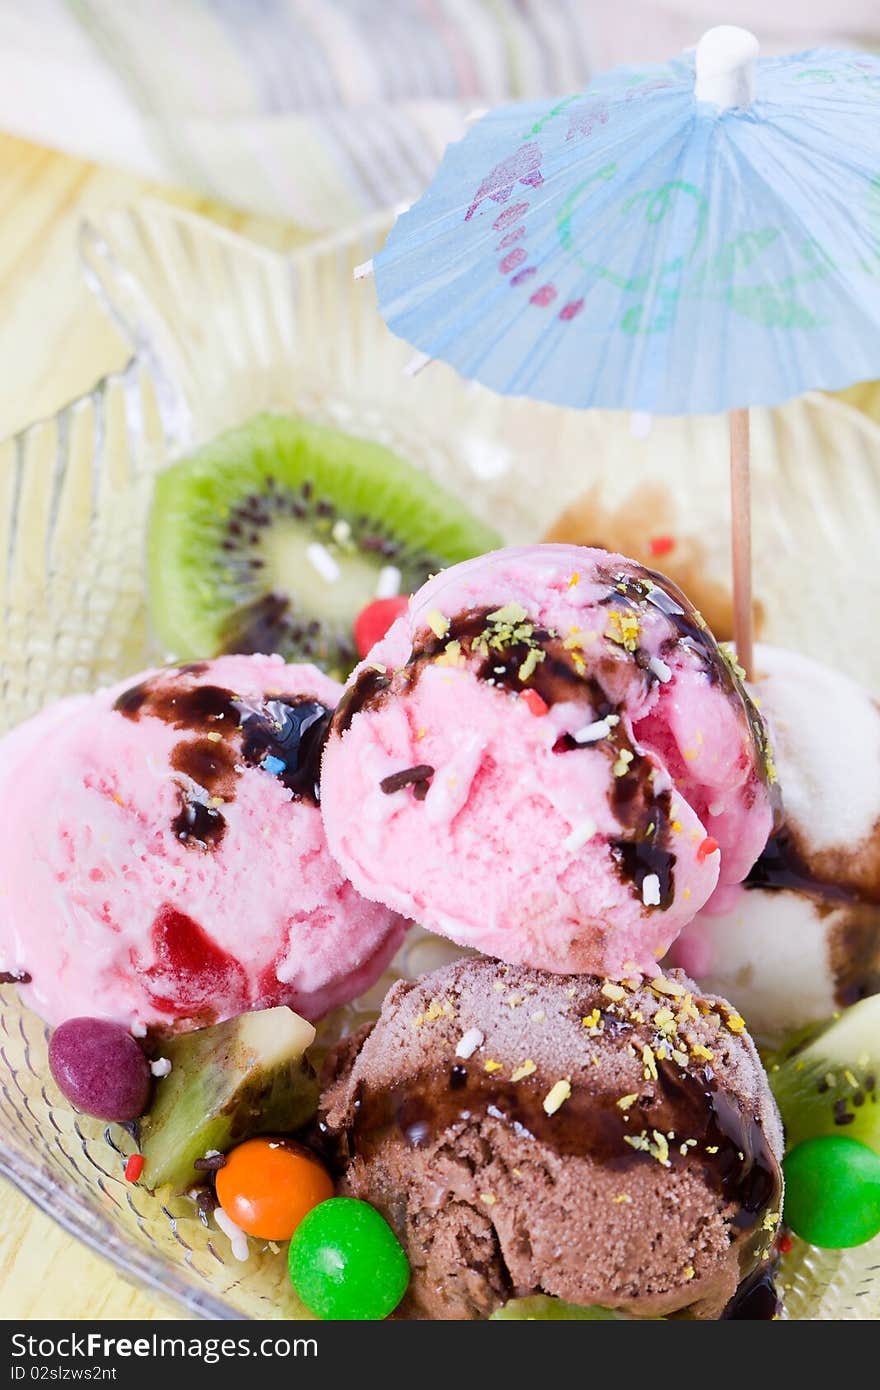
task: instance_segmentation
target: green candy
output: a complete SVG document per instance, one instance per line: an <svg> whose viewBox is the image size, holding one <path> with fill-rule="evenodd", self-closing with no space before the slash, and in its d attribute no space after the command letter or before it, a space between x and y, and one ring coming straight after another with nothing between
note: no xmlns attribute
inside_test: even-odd
<svg viewBox="0 0 880 1390"><path fill-rule="evenodd" d="M845 1135L813 1137L797 1145L783 1160L785 1182L784 1219L789 1228L808 1243L821 1248L843 1249L861 1245L880 1233L880 1157L865 1144Z"/></svg>
<svg viewBox="0 0 880 1390"><path fill-rule="evenodd" d="M398 1305L409 1283L410 1268L402 1247L388 1224L375 1208L360 1200L342 1197L328 1199L312 1209L299 1224L290 1243L288 1262L290 1278L297 1295L310 1311L323 1320L380 1320L389 1316Z"/></svg>

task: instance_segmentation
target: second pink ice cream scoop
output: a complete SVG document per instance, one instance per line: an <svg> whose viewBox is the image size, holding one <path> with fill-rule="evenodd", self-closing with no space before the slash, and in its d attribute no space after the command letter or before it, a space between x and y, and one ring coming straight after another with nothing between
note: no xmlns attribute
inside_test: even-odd
<svg viewBox="0 0 880 1390"><path fill-rule="evenodd" d="M621 976L653 966L717 887L743 879L771 831L771 765L763 722L730 661L686 598L669 582L619 555L577 547L547 545L501 551L454 567L428 582L351 680L331 725L322 769L322 807L330 849L358 890L466 946L533 968Z"/></svg>
<svg viewBox="0 0 880 1390"><path fill-rule="evenodd" d="M0 744L0 798L10 810L0 850L0 969L25 978L25 1000L52 1025L76 1015L93 1015L164 1032L190 1029L256 1009L285 1003L312 1020L372 985L402 937L403 924L388 908L363 900L332 859L326 844L315 788L325 727L341 687L310 665L286 666L280 657L226 656L207 662L143 673L114 688L61 701L13 731Z"/></svg>

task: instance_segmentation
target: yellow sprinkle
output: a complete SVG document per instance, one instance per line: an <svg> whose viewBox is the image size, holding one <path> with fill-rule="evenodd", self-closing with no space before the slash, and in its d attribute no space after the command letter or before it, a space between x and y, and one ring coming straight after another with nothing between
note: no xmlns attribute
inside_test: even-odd
<svg viewBox="0 0 880 1390"><path fill-rule="evenodd" d="M582 1018L582 1026L588 1029L595 1028L599 1024L601 1017L599 1008L594 1008L589 1015Z"/></svg>
<svg viewBox="0 0 880 1390"><path fill-rule="evenodd" d="M224 802L223 798L214 795L207 800L207 806L212 809L217 809L223 806Z"/></svg>
<svg viewBox="0 0 880 1390"><path fill-rule="evenodd" d="M211 731L213 732L208 732L207 737L209 741L214 742L218 742L222 741L222 735L215 731Z"/></svg>
<svg viewBox="0 0 880 1390"><path fill-rule="evenodd" d="M606 980L601 989L601 993L606 997L615 1002L619 1002L626 997L626 992L622 987Z"/></svg>
<svg viewBox="0 0 880 1390"><path fill-rule="evenodd" d="M428 731L426 727L422 726L416 732L415 737L416 741L421 741L426 736Z"/></svg>
<svg viewBox="0 0 880 1390"><path fill-rule="evenodd" d="M778 1210L774 1212L769 1212L763 1217L762 1228L772 1233L779 1223L781 1214Z"/></svg>
<svg viewBox="0 0 880 1390"><path fill-rule="evenodd" d="M488 615L490 621L494 623L506 623L515 624L522 623L527 617L527 611L518 602L509 602Z"/></svg>
<svg viewBox="0 0 880 1390"><path fill-rule="evenodd" d="M847 1069L844 1072L845 1079L851 1088L855 1090L859 1089L859 1084L855 1076L851 1070Z"/></svg>
<svg viewBox="0 0 880 1390"><path fill-rule="evenodd" d="M457 640L452 640L446 644L443 652L436 659L436 665L441 666L456 666L465 664L461 649L461 643Z"/></svg>
<svg viewBox="0 0 880 1390"><path fill-rule="evenodd" d="M691 1045L691 1054L695 1057L704 1059L708 1061L712 1061L714 1057L712 1050L699 1043Z"/></svg>
<svg viewBox="0 0 880 1390"><path fill-rule="evenodd" d="M650 983L650 987L655 994L664 995L674 997L680 997L684 996L686 992L683 986L672 980L660 976L653 979Z"/></svg>
<svg viewBox="0 0 880 1390"><path fill-rule="evenodd" d="M727 1016L725 1020L726 1024L730 1031L736 1034L742 1033L745 1028L745 1020L737 1013L732 1013Z"/></svg>
<svg viewBox="0 0 880 1390"><path fill-rule="evenodd" d="M695 1276L695 1271L694 1266L690 1265L685 1268L684 1273L684 1279L687 1281L691 1281Z"/></svg>
<svg viewBox="0 0 880 1390"><path fill-rule="evenodd" d="M679 833L682 831L682 826L681 822L677 820L672 820L671 827L674 832Z"/></svg>
<svg viewBox="0 0 880 1390"><path fill-rule="evenodd" d="M616 1103L619 1108L625 1112L633 1105L638 1098L638 1093L631 1093L620 1098Z"/></svg>
<svg viewBox="0 0 880 1390"><path fill-rule="evenodd" d="M670 1166L669 1159L669 1146L667 1137L655 1129L653 1133L654 1144L650 1151L655 1158L664 1166Z"/></svg>
<svg viewBox="0 0 880 1390"><path fill-rule="evenodd" d="M638 1023L644 1023L644 1016L641 1010L636 1009L629 1012L629 1017L630 1021Z"/></svg>
<svg viewBox="0 0 880 1390"><path fill-rule="evenodd" d="M434 1021L439 1018L455 1018L455 1010L451 1001L447 998L432 1000L424 1016L425 1021Z"/></svg>
<svg viewBox="0 0 880 1390"><path fill-rule="evenodd" d="M677 1025L671 1009L664 1006L656 1011L653 1021L658 1030L665 1035L670 1036L677 1031Z"/></svg>
<svg viewBox="0 0 880 1390"><path fill-rule="evenodd" d="M608 626L603 635L611 641L621 646L627 651L631 653L636 651L639 643L640 627L639 619L634 613L611 610L608 616Z"/></svg>
<svg viewBox="0 0 880 1390"><path fill-rule="evenodd" d="M653 1050L649 1045L644 1045L641 1050L641 1054L644 1067L644 1074L646 1079L658 1080L658 1073L656 1063L656 1058Z"/></svg>
<svg viewBox="0 0 880 1390"><path fill-rule="evenodd" d="M515 1177L520 1178L523 1176L521 1170L515 1167L510 1170Z"/></svg>
<svg viewBox="0 0 880 1390"><path fill-rule="evenodd" d="M502 1064L495 1060L490 1058L484 1062L484 1071L490 1074L494 1073L502 1069Z"/></svg>
<svg viewBox="0 0 880 1390"><path fill-rule="evenodd" d="M683 895L686 899L691 897L691 892L690 888L686 887Z"/></svg>
<svg viewBox="0 0 880 1390"><path fill-rule="evenodd" d="M496 1196L490 1192L482 1192L480 1195L480 1200L485 1204L490 1206L496 1204L497 1200Z"/></svg>
<svg viewBox="0 0 880 1390"><path fill-rule="evenodd" d="M627 772L634 758L634 754L629 749L621 749L615 762L612 769L615 777L623 777Z"/></svg>
<svg viewBox="0 0 880 1390"><path fill-rule="evenodd" d="M543 1100L543 1109L548 1116L555 1114L571 1096L571 1085L569 1079L561 1079L555 1083Z"/></svg>
<svg viewBox="0 0 880 1390"><path fill-rule="evenodd" d="M546 1017L546 1013L542 1010L538 1010L530 1015L530 1021L537 1023L541 1023L545 1021Z"/></svg>
<svg viewBox="0 0 880 1390"><path fill-rule="evenodd" d="M612 1198L613 1203L618 1204L631 1204L633 1199L629 1193L621 1193Z"/></svg>
<svg viewBox="0 0 880 1390"><path fill-rule="evenodd" d="M511 1082L517 1082L532 1074L537 1070L536 1065L531 1059L527 1059L518 1067L514 1071L511 1076Z"/></svg>
<svg viewBox="0 0 880 1390"><path fill-rule="evenodd" d="M517 1007L525 1001L524 996L521 994L512 993L505 1001L508 1007L513 1008Z"/></svg>
<svg viewBox="0 0 880 1390"><path fill-rule="evenodd" d="M428 614L427 621L429 626L436 636L440 639L444 638L448 633L450 625L449 619L438 610L434 609Z"/></svg>
<svg viewBox="0 0 880 1390"><path fill-rule="evenodd" d="M518 679L522 682L526 682L534 672L539 662L543 660L545 656L544 652L537 648L531 648L528 652L518 671Z"/></svg>
<svg viewBox="0 0 880 1390"><path fill-rule="evenodd" d="M707 1154L713 1155L719 1152L719 1146L707 1146L705 1150Z"/></svg>
<svg viewBox="0 0 880 1390"><path fill-rule="evenodd" d="M570 577L567 584L568 589L574 588L579 582L580 577L578 572L574 572Z"/></svg>
<svg viewBox="0 0 880 1390"><path fill-rule="evenodd" d="M672 1058L683 1070L687 1070L688 1060L687 1054L678 1049L672 1049L670 1054Z"/></svg>

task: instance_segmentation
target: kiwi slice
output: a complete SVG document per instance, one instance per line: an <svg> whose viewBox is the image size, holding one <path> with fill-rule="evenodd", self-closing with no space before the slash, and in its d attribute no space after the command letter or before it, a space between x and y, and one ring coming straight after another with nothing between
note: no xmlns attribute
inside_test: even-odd
<svg viewBox="0 0 880 1390"><path fill-rule="evenodd" d="M878 1080L880 1076L880 995L874 995L849 1007L819 1031L798 1036L766 1059L768 1076L785 1124L787 1149L815 1136L837 1134L860 1140L880 1154L880 1107L878 1103Z"/></svg>
<svg viewBox="0 0 880 1390"><path fill-rule="evenodd" d="M161 1049L173 1066L169 1075L157 1082L153 1106L141 1124L140 1145L145 1162L144 1182L153 1189L170 1183L176 1191L184 1191L200 1177L193 1163L213 1149L221 1153L251 1136L262 1133L288 1133L303 1127L315 1113L320 1088L305 1054L315 1035L313 1026L285 1006L242 1015L235 1019L162 1042Z"/></svg>
<svg viewBox="0 0 880 1390"><path fill-rule="evenodd" d="M490 1320L625 1320L625 1315L597 1305L587 1306L575 1305L549 1295L535 1295L513 1299L490 1315Z"/></svg>
<svg viewBox="0 0 880 1390"><path fill-rule="evenodd" d="M362 608L379 595L414 592L433 572L501 545L500 536L468 515L460 503L422 473L384 447L302 419L267 414L225 434L157 476L148 536L148 572L152 618L159 637L175 658L199 658L225 652L281 652L287 659L313 661L335 676L345 676L357 660L352 627Z"/></svg>

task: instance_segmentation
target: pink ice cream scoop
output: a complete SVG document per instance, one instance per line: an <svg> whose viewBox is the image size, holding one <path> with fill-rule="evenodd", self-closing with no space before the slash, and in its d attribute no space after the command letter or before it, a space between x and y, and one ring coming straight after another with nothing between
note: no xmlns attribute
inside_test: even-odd
<svg viewBox="0 0 880 1390"><path fill-rule="evenodd" d="M766 841L772 819L764 725L733 667L686 598L667 580L616 554L576 547L547 545L501 551L454 567L429 581L351 679L332 722L322 768L322 807L330 848L359 891L468 946L533 968L620 976L650 969L717 886L742 880Z"/></svg>
<svg viewBox="0 0 880 1390"><path fill-rule="evenodd" d="M0 969L23 980L24 999L52 1025L79 1014L168 1031L201 1026L252 1009L287 1004L311 1020L362 991L380 974L402 936L402 924L392 911L360 896L329 854L317 801L316 782L327 721L342 688L309 665L287 666L280 657L230 656L193 665L148 672L114 688L61 701L14 731L0 743L0 800L9 809L0 848Z"/></svg>

